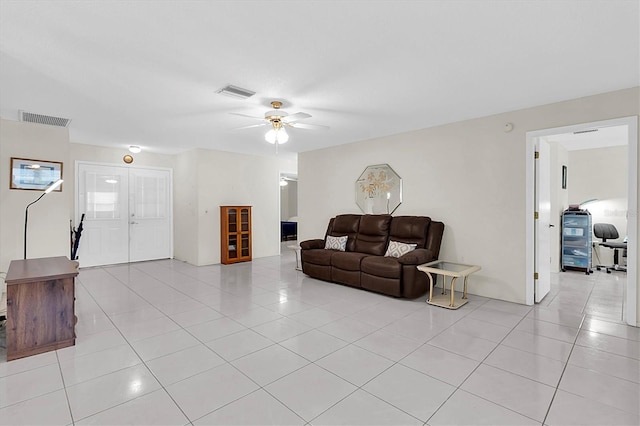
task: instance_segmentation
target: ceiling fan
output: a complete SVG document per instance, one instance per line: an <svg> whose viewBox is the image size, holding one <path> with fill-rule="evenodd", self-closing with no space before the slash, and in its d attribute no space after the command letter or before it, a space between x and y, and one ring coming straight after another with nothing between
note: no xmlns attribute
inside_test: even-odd
<svg viewBox="0 0 640 426"><path fill-rule="evenodd" d="M328 129L328 126L319 125L297 122L311 117L311 115L303 112L298 112L290 115L286 111L279 109L283 106L281 101L271 101L271 105L273 109L266 112L263 118L237 113L230 114L261 120L262 123L240 127L239 129L243 129L267 126L271 126L271 128L265 135L265 140L270 143L275 144L282 144L287 142L289 138L286 127L301 129Z"/></svg>

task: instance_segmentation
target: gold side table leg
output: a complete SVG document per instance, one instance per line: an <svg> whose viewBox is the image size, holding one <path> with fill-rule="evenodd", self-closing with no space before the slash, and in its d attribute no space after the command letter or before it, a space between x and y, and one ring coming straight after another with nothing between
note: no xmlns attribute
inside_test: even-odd
<svg viewBox="0 0 640 426"><path fill-rule="evenodd" d="M454 306L455 288L456 277L452 277L451 280L451 291L450 304L449 306L453 308Z"/></svg>
<svg viewBox="0 0 640 426"><path fill-rule="evenodd" d="M467 282L468 276L465 276L464 279L463 291L463 295L462 297L463 299L467 299Z"/></svg>

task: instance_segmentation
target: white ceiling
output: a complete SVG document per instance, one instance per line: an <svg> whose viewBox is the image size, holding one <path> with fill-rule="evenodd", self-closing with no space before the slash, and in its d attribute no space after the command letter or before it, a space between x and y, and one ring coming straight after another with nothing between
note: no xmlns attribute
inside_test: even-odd
<svg viewBox="0 0 640 426"><path fill-rule="evenodd" d="M281 156L326 147L640 85L639 2L634 0L570 1L193 1L26 1L0 0L0 116L17 120L18 110L69 118L71 142L120 147L136 144L148 151L172 153L198 147L274 156L274 147L263 140L264 128L233 130L256 122L229 112L262 116L272 99L283 100L287 112L305 111L313 116L304 122L331 126L329 131L292 129L290 142L281 147ZM214 93L228 83L258 92L251 98L243 101Z"/></svg>

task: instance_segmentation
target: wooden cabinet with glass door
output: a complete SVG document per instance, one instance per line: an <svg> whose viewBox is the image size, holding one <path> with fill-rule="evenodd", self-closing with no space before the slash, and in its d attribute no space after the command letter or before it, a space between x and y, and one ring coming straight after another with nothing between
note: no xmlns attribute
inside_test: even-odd
<svg viewBox="0 0 640 426"><path fill-rule="evenodd" d="M251 206L220 206L221 230L221 264L230 264L240 262L251 261L252 257L251 216Z"/></svg>

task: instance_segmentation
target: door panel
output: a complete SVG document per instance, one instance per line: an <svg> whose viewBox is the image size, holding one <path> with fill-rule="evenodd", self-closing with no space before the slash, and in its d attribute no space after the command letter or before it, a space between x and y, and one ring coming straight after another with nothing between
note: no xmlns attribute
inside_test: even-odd
<svg viewBox="0 0 640 426"><path fill-rule="evenodd" d="M129 258L128 247L129 240L128 229L128 171L124 168L119 167L82 164L79 168L78 187L77 218L85 214L82 233L79 241L78 258L81 267L122 263L127 263Z"/></svg>
<svg viewBox="0 0 640 426"><path fill-rule="evenodd" d="M536 195L536 210L539 215L537 220L535 220L535 270L538 274L538 279L534 281L534 299L536 303L540 302L550 290L551 250L550 252L551 242L550 232L551 220L551 194L550 175L551 171L550 164L550 148L548 142L539 139L537 147L539 153L539 157L536 161L535 171Z"/></svg>
<svg viewBox="0 0 640 426"><path fill-rule="evenodd" d="M170 175L168 171L162 170L130 169L130 187L129 191L130 197L130 230L131 234L130 253L130 261L139 261L171 257L171 232L166 231L171 229L170 182Z"/></svg>
<svg viewBox="0 0 640 426"><path fill-rule="evenodd" d="M172 257L171 176L169 170L140 169L127 167L99 165L80 163L78 167L77 221L84 214L83 230L79 245L78 258L81 267L123 263Z"/></svg>

